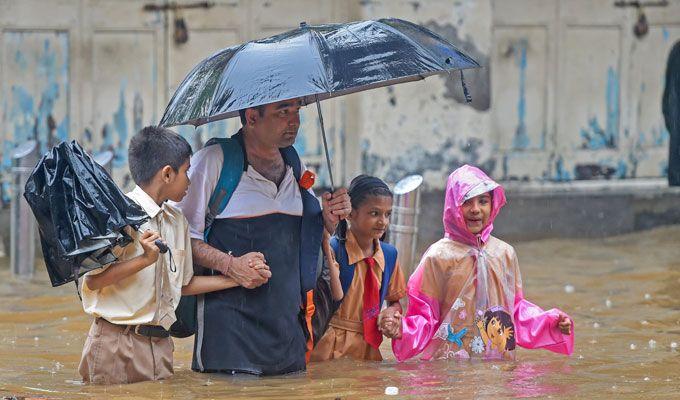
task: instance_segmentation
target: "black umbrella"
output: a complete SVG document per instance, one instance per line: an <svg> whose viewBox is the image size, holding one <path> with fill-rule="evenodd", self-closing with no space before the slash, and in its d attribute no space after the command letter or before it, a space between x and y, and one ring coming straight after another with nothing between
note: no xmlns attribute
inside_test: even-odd
<svg viewBox="0 0 680 400"><path fill-rule="evenodd" d="M122 228L129 225L136 229L148 219L148 215L135 203L122 193L105 170L90 157L76 141L60 143L43 156L34 169L26 184L24 195L38 223L43 254L52 285L57 286L77 279L81 274L115 261L111 250L115 245L124 246L132 241Z"/></svg>
<svg viewBox="0 0 680 400"><path fill-rule="evenodd" d="M300 28L268 38L254 41L224 49L200 62L179 85L160 122L162 126L189 124L196 126L217 120L238 116L238 110L294 98L301 98L306 105L316 101L332 188L333 180L319 101L365 90L422 79L431 75L451 72L464 69L480 67L478 63L441 37L418 25L398 19L380 19L382 20L312 26L301 23ZM463 80L463 88L468 101L469 96Z"/></svg>

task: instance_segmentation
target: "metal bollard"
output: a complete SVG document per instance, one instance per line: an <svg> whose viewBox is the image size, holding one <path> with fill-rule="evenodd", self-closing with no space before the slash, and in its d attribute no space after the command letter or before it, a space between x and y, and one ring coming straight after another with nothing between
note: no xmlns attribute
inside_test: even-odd
<svg viewBox="0 0 680 400"><path fill-rule="evenodd" d="M407 278L412 274L416 267L415 263L418 217L420 210L420 187L424 178L419 175L411 175L400 180L394 187L394 200L388 241L396 247L399 253L400 264Z"/></svg>
<svg viewBox="0 0 680 400"><path fill-rule="evenodd" d="M93 160L98 164L103 167L110 176L112 175L112 162L114 154L111 150L107 150L96 154L93 156Z"/></svg>
<svg viewBox="0 0 680 400"><path fill-rule="evenodd" d="M11 246L10 255L13 276L29 278L33 275L35 263L35 237L36 223L29 206L23 196L26 182L37 162L37 141L31 140L16 147L12 154L12 190L11 213Z"/></svg>

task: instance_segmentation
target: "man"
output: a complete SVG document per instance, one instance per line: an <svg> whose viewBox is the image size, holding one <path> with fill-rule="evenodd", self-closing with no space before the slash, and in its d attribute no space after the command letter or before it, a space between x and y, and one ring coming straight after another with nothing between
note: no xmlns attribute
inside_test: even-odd
<svg viewBox="0 0 680 400"><path fill-rule="evenodd" d="M665 86L662 103L662 108L666 127L669 133L670 138L669 142L668 175L669 186L680 186L680 41L675 43L670 52L667 63Z"/></svg>
<svg viewBox="0 0 680 400"><path fill-rule="evenodd" d="M237 140L243 150L244 168L239 182L224 210L217 214L205 243L204 238L206 209L223 167L224 155L221 146L207 146L192 157L190 176L192 184L185 199L179 204L189 221L194 263L229 276L239 283L240 287L213 293L198 298L198 321L192 369L203 372L251 373L258 375L281 374L305 370L306 341L300 317L302 294L306 291L301 282L305 273L315 272L323 229L332 233L339 221L350 214L351 204L346 189L339 189L332 195L326 192L322 198L322 211L310 192L300 188L289 159L300 123L299 114L301 103L297 98L240 111L243 127L231 140ZM253 268L255 260L237 257L253 251L260 252L269 268Z"/></svg>

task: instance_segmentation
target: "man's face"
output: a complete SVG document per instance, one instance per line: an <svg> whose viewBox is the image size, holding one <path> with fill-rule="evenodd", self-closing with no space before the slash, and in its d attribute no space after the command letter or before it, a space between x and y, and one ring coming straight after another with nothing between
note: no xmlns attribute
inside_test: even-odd
<svg viewBox="0 0 680 400"><path fill-rule="evenodd" d="M265 105L261 116L256 109L247 109L246 114L247 122L251 131L257 136L258 140L264 144L281 148L291 146L295 141L300 124L300 120L299 111L301 107L301 99L294 99L277 102Z"/></svg>

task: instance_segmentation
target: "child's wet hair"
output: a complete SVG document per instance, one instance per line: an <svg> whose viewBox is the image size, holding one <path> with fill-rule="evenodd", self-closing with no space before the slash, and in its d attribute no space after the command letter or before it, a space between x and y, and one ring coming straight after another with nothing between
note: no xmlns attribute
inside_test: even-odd
<svg viewBox="0 0 680 400"><path fill-rule="evenodd" d="M495 310L491 309L486 311L484 315L485 324L484 325L484 329L486 330L489 323L490 323L491 319L496 318L504 328L513 328L514 332L514 325L511 318L509 314L503 310ZM514 334L507 338L505 349L510 351L515 349L515 339Z"/></svg>
<svg viewBox="0 0 680 400"><path fill-rule="evenodd" d="M379 178L362 174L357 176L352 180L348 189L348 193L350 197L352 209L356 209L362 205L366 200L367 198L375 196L383 196L391 198L393 195L386 183ZM346 220L342 220L338 225L336 232L336 236L342 241L346 240L347 222Z"/></svg>
<svg viewBox="0 0 680 400"><path fill-rule="evenodd" d="M134 182L138 185L144 185L149 184L158 171L167 165L172 167L176 173L181 166L192 156L192 150L190 145L184 138L173 131L165 128L153 126L149 126L144 128L134 135L130 141L128 153L129 169Z"/></svg>

